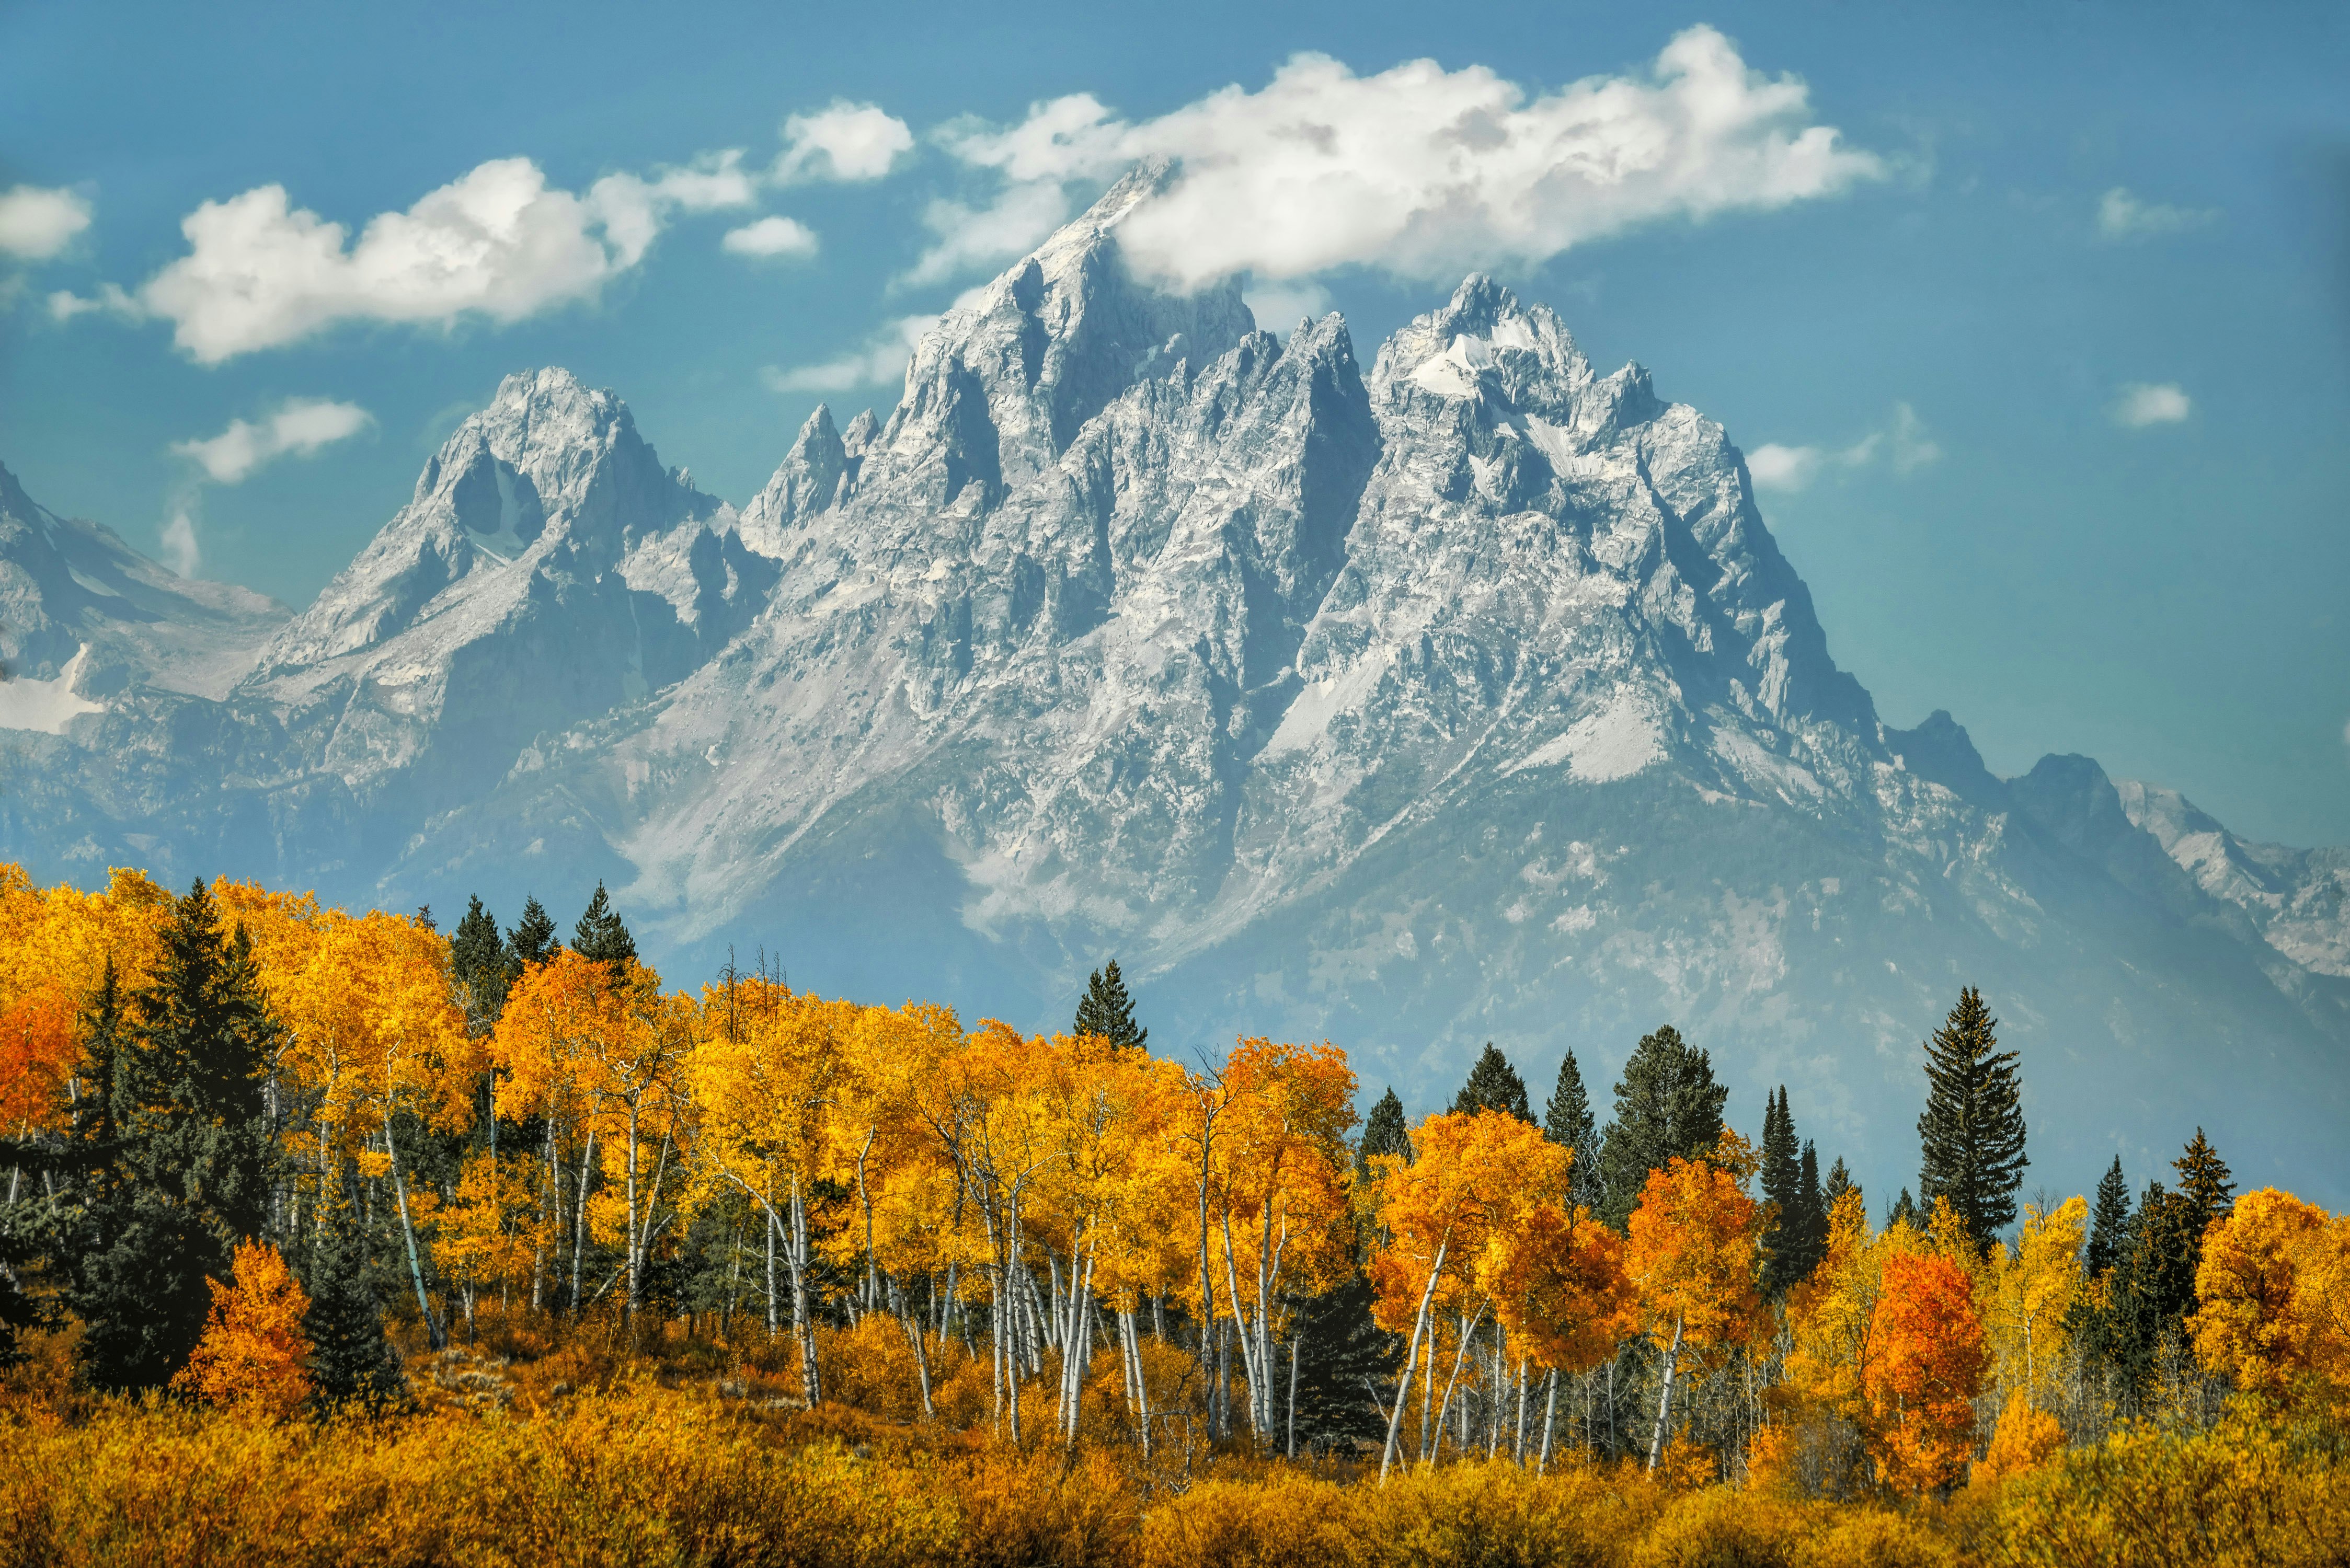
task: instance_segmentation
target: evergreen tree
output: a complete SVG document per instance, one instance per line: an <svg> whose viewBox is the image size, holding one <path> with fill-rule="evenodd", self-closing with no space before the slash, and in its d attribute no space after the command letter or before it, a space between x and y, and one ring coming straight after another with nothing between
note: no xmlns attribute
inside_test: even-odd
<svg viewBox="0 0 2350 1568"><path fill-rule="evenodd" d="M1914 1228L1922 1225L1919 1210L1908 1189L1905 1186L1888 1210L1886 1222L1886 1229L1907 1223Z"/></svg>
<svg viewBox="0 0 2350 1568"><path fill-rule="evenodd" d="M2116 1154L2108 1170L2097 1186L2092 1215L2092 1226L2085 1251L2085 1271L2094 1279L2122 1262L2127 1249L2133 1210L2120 1159Z"/></svg>
<svg viewBox="0 0 2350 1568"><path fill-rule="evenodd" d="M515 974L509 969L509 959L497 925L478 896L473 896L450 945L453 976L463 990L463 1002L472 1031L476 1036L486 1034L502 1013L507 991Z"/></svg>
<svg viewBox="0 0 2350 1568"><path fill-rule="evenodd" d="M266 1213L272 1144L263 1100L263 1078L275 1034L255 985L249 945L242 929L224 938L212 896L200 881L173 904L152 981L121 1005L109 974L93 1010L91 1055L106 1060L112 1083L102 1135L88 1147L89 1170L65 1242L66 1302L86 1325L79 1350L84 1378L101 1389L159 1387L183 1366L203 1328L212 1298L206 1278L229 1279L234 1243L259 1233Z"/></svg>
<svg viewBox="0 0 2350 1568"><path fill-rule="evenodd" d="M2211 1222L2228 1217L2232 1211L2233 1181L2230 1170L2206 1138L2203 1129L2199 1126L2192 1141L2187 1146L2180 1158L2172 1163L2179 1178L2179 1192L2203 1219L2198 1234Z"/></svg>
<svg viewBox="0 0 2350 1568"><path fill-rule="evenodd" d="M1525 1084L1503 1054L1490 1041L1485 1044L1462 1088L1457 1095L1451 1107L1452 1114L1471 1114L1482 1110L1498 1111L1530 1124L1534 1121Z"/></svg>
<svg viewBox="0 0 2350 1568"><path fill-rule="evenodd" d="M561 947L556 937L556 925L536 898L528 897L520 921L507 931L507 969L509 976L517 979L527 966L547 962Z"/></svg>
<svg viewBox="0 0 2350 1568"><path fill-rule="evenodd" d="M1798 1279L1808 1277L1825 1255L1828 1232L1827 1214L1814 1145L1806 1139L1799 1163L1797 1198L1799 1229Z"/></svg>
<svg viewBox="0 0 2350 1568"><path fill-rule="evenodd" d="M1766 1095L1766 1109L1762 1123L1762 1177L1764 1197L1777 1210L1772 1229L1765 1240L1769 1253L1763 1274L1764 1288L1775 1297L1804 1277L1805 1220L1802 1189L1802 1158L1783 1085L1773 1093Z"/></svg>
<svg viewBox="0 0 2350 1568"><path fill-rule="evenodd" d="M312 1301L303 1324L314 1348L308 1368L322 1408L377 1411L406 1402L406 1385L400 1359L382 1331L381 1302L368 1270L365 1251L348 1213L348 1174L343 1211L329 1223L314 1251L306 1286Z"/></svg>
<svg viewBox="0 0 2350 1568"><path fill-rule="evenodd" d="M2199 1262L2203 1220L2198 1202L2155 1181L2148 1184L2127 1231L2127 1249L2116 1272L2106 1310L2095 1314L2083 1345L2091 1355L2107 1361L2121 1376L2124 1411L2135 1414L2138 1398L2152 1380L2165 1339L2184 1343L2184 1318L2196 1310L2195 1278Z"/></svg>
<svg viewBox="0 0 2350 1568"><path fill-rule="evenodd" d="M1832 1216L1838 1200L1847 1192L1860 1192L1859 1185L1852 1180L1844 1161L1839 1157L1832 1166L1821 1187L1822 1236L1825 1237L1825 1217Z"/></svg>
<svg viewBox="0 0 2350 1568"><path fill-rule="evenodd" d="M1373 1290L1367 1278L1358 1271L1336 1287L1300 1303L1295 1428L1299 1453L1358 1442L1378 1443L1386 1428L1371 1395L1372 1389L1391 1385L1400 1358L1402 1338L1378 1329L1371 1317ZM1287 1386L1275 1366L1276 1409L1286 1411ZM1277 1434L1286 1443L1286 1428Z"/></svg>
<svg viewBox="0 0 2350 1568"><path fill-rule="evenodd" d="M1139 1050L1147 1047L1148 1031L1136 1023L1132 1001L1125 984L1118 963L1114 958L1089 975L1087 990L1079 1003L1072 1027L1072 1033L1098 1035L1118 1046Z"/></svg>
<svg viewBox="0 0 2350 1568"><path fill-rule="evenodd" d="M1979 1247L1984 1247L2016 1217L2015 1195L2027 1158L2015 1053L1997 1050L1996 1027L1976 988L1967 986L1941 1028L1926 1043L1929 1103L1918 1124L1924 1149L1919 1190L1923 1207L1929 1212L1938 1199L1947 1199Z"/></svg>
<svg viewBox="0 0 2350 1568"><path fill-rule="evenodd" d="M583 957L615 966L639 957L632 935L617 911L611 908L606 888L599 878L594 896L575 927L574 949Z"/></svg>
<svg viewBox="0 0 2350 1568"><path fill-rule="evenodd" d="M1623 1080L1616 1085L1616 1116L1603 1136L1601 1163L1607 1202L1604 1217L1619 1231L1627 1223L1651 1171L1663 1168L1671 1157L1698 1158L1711 1154L1721 1140L1727 1089L1714 1082L1708 1053L1687 1044L1673 1026L1666 1025L1641 1039L1626 1065Z"/></svg>
<svg viewBox="0 0 2350 1568"><path fill-rule="evenodd" d="M1386 1091L1367 1117L1357 1148L1357 1169L1360 1179L1369 1180L1376 1176L1369 1160L1376 1155L1396 1155L1409 1162L1414 1157L1401 1104L1391 1087Z"/></svg>
<svg viewBox="0 0 2350 1568"><path fill-rule="evenodd" d="M1569 1149L1575 1157L1570 1177L1571 1203L1599 1213L1604 1208L1604 1182L1601 1169L1598 1131L1575 1055L1570 1049L1563 1060L1555 1090L1547 1104L1544 1127L1546 1138Z"/></svg>

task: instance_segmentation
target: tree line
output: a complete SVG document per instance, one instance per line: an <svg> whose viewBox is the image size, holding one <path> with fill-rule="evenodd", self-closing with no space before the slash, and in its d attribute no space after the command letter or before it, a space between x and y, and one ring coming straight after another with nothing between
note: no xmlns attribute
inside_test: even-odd
<svg viewBox="0 0 2350 1568"><path fill-rule="evenodd" d="M0 875L0 1099L10 1177L0 1237L0 1355L26 1330L73 1318L81 1377L93 1387L224 1398L299 1385L318 1406L396 1407L405 1386L386 1317L434 1350L493 1320L638 1341L662 1328L787 1345L797 1402L814 1407L865 1376L846 1356L887 1356L933 1421L946 1378L980 1379L986 1425L1010 1441L1076 1443L1084 1410L1109 1408L1143 1452L1175 1437L1280 1454L1345 1446L1395 1469L1471 1454L1546 1466L1558 1449L1793 1474L1818 1491L1947 1486L1971 1461L2024 1467L2133 1413L2209 1407L2230 1388L2350 1387L2350 1223L2273 1191L2245 1197L2199 1130L2176 1173L2133 1201L2117 1161L2089 1201L2018 1200L2026 1161L2019 1062L1971 988L1925 1044L1919 1180L1875 1223L1841 1159L1823 1172L1783 1086L1767 1095L1757 1144L1731 1130L1710 1054L1662 1026L1633 1049L1603 1127L1571 1053L1538 1119L1520 1075L1488 1044L1450 1108L1410 1124L1391 1089L1357 1124L1357 1076L1338 1047L1249 1039L1195 1064L1153 1055L1115 961L1092 976L1067 1033L1037 1037L920 1002L890 1009L820 998L732 966L696 993L664 990L600 886L566 943L536 899L504 930L476 898L448 937L429 915L356 914L226 879L175 897L130 872L99 893L36 888L14 867Z"/></svg>

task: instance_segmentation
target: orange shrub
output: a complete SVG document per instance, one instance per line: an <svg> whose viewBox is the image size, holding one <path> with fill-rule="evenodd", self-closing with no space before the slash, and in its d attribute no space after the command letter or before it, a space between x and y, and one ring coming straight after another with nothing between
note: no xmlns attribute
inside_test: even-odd
<svg viewBox="0 0 2350 1568"><path fill-rule="evenodd" d="M234 1283L228 1286L208 1280L213 1297L207 1325L187 1365L172 1379L172 1389L207 1402L237 1407L282 1418L296 1413L312 1389L304 1365L311 1348L301 1326L310 1301L274 1246L248 1241L238 1244L234 1253Z"/></svg>

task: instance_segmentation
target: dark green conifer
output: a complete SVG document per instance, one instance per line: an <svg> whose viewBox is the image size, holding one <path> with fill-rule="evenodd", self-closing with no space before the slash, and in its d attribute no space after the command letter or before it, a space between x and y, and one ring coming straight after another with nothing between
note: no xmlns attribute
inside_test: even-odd
<svg viewBox="0 0 2350 1568"><path fill-rule="evenodd" d="M1765 1244L1770 1253L1763 1272L1764 1288L1775 1297L1809 1272L1804 1266L1805 1217L1802 1199L1802 1158L1783 1085L1774 1092L1766 1095L1766 1111L1762 1121L1762 1179L1764 1196L1776 1210Z"/></svg>
<svg viewBox="0 0 2350 1568"><path fill-rule="evenodd" d="M2085 1268L2091 1278L2100 1276L2119 1264L2126 1254L2132 1214L2131 1201L2120 1159L2116 1154L2109 1168L2097 1186L2092 1215L2092 1226L2085 1251Z"/></svg>
<svg viewBox="0 0 2350 1568"><path fill-rule="evenodd" d="M180 1369L200 1336L211 1304L207 1277L227 1280L234 1244L259 1233L265 1217L273 1144L263 1101L264 1070L276 1037L255 983L249 946L242 929L224 937L211 894L200 881L173 905L152 981L130 997L127 1010L109 993L96 999L92 1054L109 1058L113 1085L105 1117L111 1130L92 1155L65 1248L66 1303L85 1324L78 1351L86 1381L103 1389L159 1387Z"/></svg>
<svg viewBox="0 0 2350 1568"><path fill-rule="evenodd" d="M1140 1050L1147 1047L1148 1031L1136 1023L1132 1001L1116 960L1112 958L1100 969L1090 973L1086 992L1079 1002L1072 1027L1072 1033L1097 1035L1120 1047Z"/></svg>
<svg viewBox="0 0 2350 1568"><path fill-rule="evenodd" d="M1490 1041L1485 1044L1462 1088L1457 1094L1451 1107L1452 1114L1471 1114L1483 1110L1498 1111L1531 1124L1534 1120L1525 1084L1503 1054Z"/></svg>
<svg viewBox="0 0 2350 1568"><path fill-rule="evenodd" d="M509 975L517 979L527 967L548 961L560 948L556 933L555 923L536 898L529 897L520 920L507 931L506 948Z"/></svg>
<svg viewBox="0 0 2350 1568"><path fill-rule="evenodd" d="M1888 1210L1886 1222L1887 1230L1904 1222L1915 1228L1922 1226L1920 1212L1908 1189L1905 1186Z"/></svg>
<svg viewBox="0 0 2350 1568"><path fill-rule="evenodd" d="M346 1199L314 1248L306 1287L312 1300L303 1325L313 1347L309 1366L317 1404L324 1409L376 1412L406 1402L406 1384L400 1359L383 1332L380 1300L368 1271L365 1249L348 1210L349 1176L346 1174Z"/></svg>
<svg viewBox="0 0 2350 1568"><path fill-rule="evenodd" d="M2233 1182L2230 1170L2207 1139L2201 1127L2173 1166L2179 1178L2179 1195L2191 1203L2207 1229L2210 1222L2229 1217L2232 1210Z"/></svg>
<svg viewBox="0 0 2350 1568"><path fill-rule="evenodd" d="M1616 1086L1616 1116L1602 1137L1602 1169L1607 1199L1605 1218L1621 1230L1638 1203L1650 1171L1663 1168L1670 1158L1708 1157L1720 1143L1727 1089L1714 1081L1708 1053L1687 1044L1675 1028L1666 1025L1641 1039L1625 1067L1623 1079Z"/></svg>
<svg viewBox="0 0 2350 1568"><path fill-rule="evenodd" d="M1357 1148L1357 1172L1365 1181L1377 1176L1369 1161L1375 1155L1396 1155L1409 1162L1414 1156L1400 1101L1390 1087L1386 1091L1367 1117Z"/></svg>
<svg viewBox="0 0 2350 1568"><path fill-rule="evenodd" d="M1568 1148L1575 1158L1570 1175L1571 1202L1597 1213L1604 1210L1604 1187L1597 1127L1575 1055L1570 1049L1563 1060L1555 1089L1547 1103L1544 1126L1545 1138Z"/></svg>
<svg viewBox="0 0 2350 1568"><path fill-rule="evenodd" d="M450 946L452 973L461 989L470 1028L476 1036L486 1034L502 1014L505 997L514 976L497 923L475 895L459 923Z"/></svg>
<svg viewBox="0 0 2350 1568"><path fill-rule="evenodd" d="M1369 1391L1392 1384L1402 1348L1401 1337L1378 1329L1371 1317L1373 1293L1369 1280L1357 1271L1338 1285L1301 1303L1298 1318L1298 1373L1295 1387L1295 1433L1298 1453L1382 1438L1386 1428ZM1276 1408L1285 1413L1289 1385L1275 1366ZM1285 1442L1288 1434L1285 1423L1279 1435Z"/></svg>
<svg viewBox="0 0 2350 1568"><path fill-rule="evenodd" d="M1979 1247L1984 1247L2016 1218L2015 1194L2027 1163L2016 1054L1997 1049L1996 1024L1975 988L1966 986L1944 1024L1926 1044L1929 1103L1918 1124L1923 1148L1919 1193L1922 1209L1930 1212L1937 1199L1947 1199Z"/></svg>
<svg viewBox="0 0 2350 1568"><path fill-rule="evenodd" d="M1860 1192L1859 1185L1852 1180L1844 1161L1839 1157L1833 1164L1821 1187L1821 1207L1823 1217L1822 1236L1825 1236L1826 1220L1832 1217L1839 1200L1846 1192Z"/></svg>
<svg viewBox="0 0 2350 1568"><path fill-rule="evenodd" d="M1806 1139L1800 1160L1797 1194L1799 1250L1796 1279L1807 1278L1825 1256L1828 1233L1827 1216L1814 1145Z"/></svg>
<svg viewBox="0 0 2350 1568"><path fill-rule="evenodd" d="M599 878L594 896L575 927L574 949L584 958L600 961L618 969L622 963L639 957L635 942L622 918L611 908L606 888Z"/></svg>

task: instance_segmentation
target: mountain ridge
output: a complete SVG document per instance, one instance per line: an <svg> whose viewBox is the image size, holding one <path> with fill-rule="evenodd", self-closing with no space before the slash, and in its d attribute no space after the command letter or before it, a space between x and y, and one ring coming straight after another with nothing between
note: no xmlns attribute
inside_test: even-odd
<svg viewBox="0 0 2350 1568"><path fill-rule="evenodd" d="M2293 1158L2350 1189L2333 1138L2350 1083L2350 852L2249 845L2174 794L2064 756L2000 780L1946 712L1898 731L1834 658L1801 577L1773 539L1728 433L1630 366L1598 375L1557 316L1478 275L1381 345L1366 372L1337 315L1261 332L1232 286L1174 297L1125 274L1116 229L1163 171L1142 170L928 333L887 418L811 413L767 485L738 513L660 464L619 400L554 369L513 376L429 462L411 499L315 604L255 639L253 670L214 696L165 695L137 670L103 698L0 619L0 649L90 704L8 763L0 845L44 875L94 876L106 855L136 853L172 876L226 868L389 906L610 881L653 953L709 967L735 941L774 941L795 973L826 991L929 995L1049 1028L1088 965L1116 950L1169 1042L1256 1031L1341 1039L1364 1072L1431 1102L1487 1036L1539 1072L1569 1044L1593 1066L1665 1018L1716 1049L1742 1097L1786 1080L1828 1143L1892 1179L1917 1047L1963 981L1984 984L2024 1048L2035 1102L2067 1107L2039 1146L2066 1168L2119 1142L2144 1155L2201 1117L2237 1134L2241 1175ZM34 544L0 532L0 565Z"/></svg>

